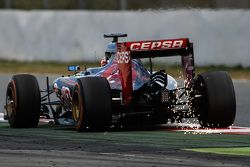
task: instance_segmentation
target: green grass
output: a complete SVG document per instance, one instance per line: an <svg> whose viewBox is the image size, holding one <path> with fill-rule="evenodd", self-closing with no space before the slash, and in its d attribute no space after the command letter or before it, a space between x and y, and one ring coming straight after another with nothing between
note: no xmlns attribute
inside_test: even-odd
<svg viewBox="0 0 250 167"><path fill-rule="evenodd" d="M85 66L88 67L94 67L98 66L98 63L94 62L62 62L48 61L50 62L44 61L33 61L29 62L17 61L12 61L0 60L0 73L38 73L43 74L48 73L61 74L65 74L69 73L67 70L67 66L72 65L79 65L81 66L81 70L84 70Z"/></svg>
<svg viewBox="0 0 250 167"><path fill-rule="evenodd" d="M40 125L36 128L10 128L7 122L0 122L0 136L4 136L21 138L30 139L42 138L49 141L58 140L65 141L79 145L91 143L95 143L97 145L112 145L122 147L130 146L139 147L147 147L151 149L168 149L181 150L204 153L221 154L225 155L242 156L250 156L250 141L248 135L241 135L219 134L186 134L183 132L175 132L164 129L159 128L159 129L130 130L118 129L112 129L107 132L83 132L79 133L72 127L63 127L50 124L46 124Z"/></svg>
<svg viewBox="0 0 250 167"><path fill-rule="evenodd" d="M228 148L200 148L186 149L184 150L197 152L204 153L209 153L218 154L231 155L246 156L250 156L250 147L232 147Z"/></svg>
<svg viewBox="0 0 250 167"><path fill-rule="evenodd" d="M12 61L0 60L0 73L8 73L12 74L19 73L34 73L47 74L51 73L58 74L67 74L71 73L67 71L67 66L70 65L80 65L82 70L86 67L97 67L99 66L99 62L60 62L51 61L49 62L41 61L28 62ZM196 65L196 74L198 74L207 71L218 71L216 70L228 71L233 79L246 79L250 80L250 68L244 68L240 66L229 67L223 66L215 66L197 67ZM154 70L156 70L165 69L167 73L175 77L176 78L181 78L182 76L182 70L180 66L176 65L172 65L168 66L161 64L154 64ZM148 67L148 64L144 65Z"/></svg>
<svg viewBox="0 0 250 167"><path fill-rule="evenodd" d="M85 132L79 133L73 128L69 128L57 126L49 125L41 125L37 128L25 128L17 129L9 128L8 123L0 123L0 136L8 136L28 138L32 137L45 138L49 140L57 139L60 140L70 141L78 143L85 142L91 142L111 144L119 145L124 146L128 145L143 146L154 147L166 149L189 149L193 151L192 149L199 148L217 148L221 147L228 148L250 148L250 143L249 136L245 135L238 135L216 134L186 134L182 132L177 132L169 131L164 129L134 130L135 131L119 129L121 130L112 130L112 129L107 132Z"/></svg>

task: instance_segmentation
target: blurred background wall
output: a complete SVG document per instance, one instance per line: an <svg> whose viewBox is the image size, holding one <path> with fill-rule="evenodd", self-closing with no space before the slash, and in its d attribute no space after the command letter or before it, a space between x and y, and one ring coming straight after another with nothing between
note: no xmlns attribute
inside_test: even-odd
<svg viewBox="0 0 250 167"><path fill-rule="evenodd" d="M81 60L90 61L99 60L104 54L105 46L109 40L103 38L103 33L116 32L125 32L129 34L127 40L135 40L189 37L191 41L195 43L195 60L198 65L228 65L230 66L241 65L245 67L250 67L250 6L250 0L186 0L177 0L173 1L165 0L107 0L105 1L97 0L0 0L0 30L0 58L5 59L29 61L36 60L55 60L64 61Z"/></svg>
<svg viewBox="0 0 250 167"><path fill-rule="evenodd" d="M217 9L221 8L232 9L250 9L250 0L0 0L0 8L23 9L27 10L34 9L71 9L75 10L76 9L99 10L133 10L156 9L164 9L175 8L173 9L182 8L202 8Z"/></svg>

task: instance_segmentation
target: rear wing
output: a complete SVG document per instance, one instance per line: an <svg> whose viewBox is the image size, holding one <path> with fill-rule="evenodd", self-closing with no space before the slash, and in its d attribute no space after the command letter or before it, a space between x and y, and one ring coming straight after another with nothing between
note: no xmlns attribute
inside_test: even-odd
<svg viewBox="0 0 250 167"><path fill-rule="evenodd" d="M186 38L182 39L166 40L148 41L130 42L126 42L126 46L131 52L131 58L138 58L157 57L163 57L179 55L185 55L187 52L187 48L189 44L189 40Z"/></svg>
<svg viewBox="0 0 250 167"><path fill-rule="evenodd" d="M122 88L123 101L125 105L129 105L131 101L132 97L133 90L132 79L132 70L131 59L142 58L162 57L177 56L181 56L183 74L185 81L185 86L188 87L195 75L194 61L193 44L189 42L189 38L182 38L178 39L170 39L162 40L146 41L124 42L117 42L117 60L120 73Z"/></svg>

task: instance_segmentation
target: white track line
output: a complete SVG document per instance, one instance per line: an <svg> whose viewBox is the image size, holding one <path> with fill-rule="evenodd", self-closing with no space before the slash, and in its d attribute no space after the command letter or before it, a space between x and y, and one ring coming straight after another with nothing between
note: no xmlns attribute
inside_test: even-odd
<svg viewBox="0 0 250 167"><path fill-rule="evenodd" d="M250 134L250 127L243 127L235 126L231 126L227 128L200 128L202 127L198 124L193 124L181 123L177 123L179 124L166 125L166 127L174 128L171 130L176 131L182 131L186 133L195 134L221 134L225 133L240 134Z"/></svg>
<svg viewBox="0 0 250 167"><path fill-rule="evenodd" d="M186 129L180 130L174 130L177 131L181 131L192 134L218 134L229 133L242 134L246 133L245 134L247 133L250 134L250 128L241 127L243 128L236 127L233 127L230 129L231 128L227 129L190 129L184 130Z"/></svg>
<svg viewBox="0 0 250 167"><path fill-rule="evenodd" d="M178 123L174 124L167 124L162 126L166 127L168 130L177 131L181 131L190 134L221 134L225 133L234 134L250 134L250 127L242 127L234 126L227 128L212 128L202 129L199 124L185 123ZM0 113L0 122L6 122L3 117L4 117L4 114L2 113ZM40 122L47 123L52 120L41 119Z"/></svg>

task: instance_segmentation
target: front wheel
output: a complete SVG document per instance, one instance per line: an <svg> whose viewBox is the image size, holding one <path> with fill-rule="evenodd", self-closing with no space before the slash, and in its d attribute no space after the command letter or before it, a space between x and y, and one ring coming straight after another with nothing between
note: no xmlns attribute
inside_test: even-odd
<svg viewBox="0 0 250 167"><path fill-rule="evenodd" d="M35 77L31 75L26 74L23 74L19 75L14 75L9 83L7 87L6 98L6 117L11 127L16 128L30 128L35 127L38 125L41 107L40 96L40 91L38 83Z"/></svg>
<svg viewBox="0 0 250 167"><path fill-rule="evenodd" d="M211 127L224 128L232 125L235 119L236 111L236 103L234 87L231 79L228 73L223 71L218 71L214 72L206 72L198 75L195 80L193 90L192 104L195 114L198 118L201 125L205 127Z"/></svg>

